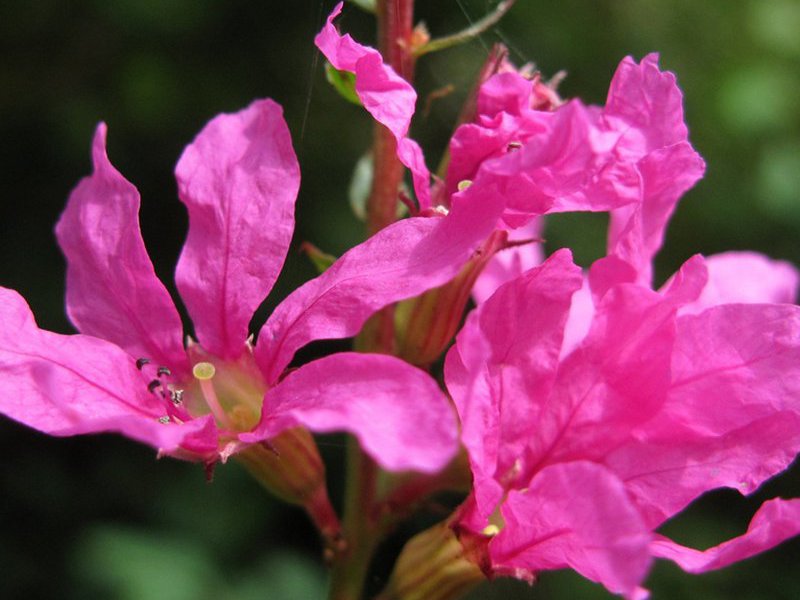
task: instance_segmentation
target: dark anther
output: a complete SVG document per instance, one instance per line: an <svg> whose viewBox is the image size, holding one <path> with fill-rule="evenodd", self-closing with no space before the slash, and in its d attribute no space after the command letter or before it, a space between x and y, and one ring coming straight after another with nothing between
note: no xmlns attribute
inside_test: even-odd
<svg viewBox="0 0 800 600"><path fill-rule="evenodd" d="M145 365L151 362L150 359L144 358L140 358L136 360L136 367L138 370L142 370Z"/></svg>
<svg viewBox="0 0 800 600"><path fill-rule="evenodd" d="M159 366L157 370L157 375L158 377L167 376L171 376L171 372L169 368L165 366Z"/></svg>
<svg viewBox="0 0 800 600"><path fill-rule="evenodd" d="M180 389L170 390L170 399L175 406L181 405L183 400L184 390Z"/></svg>
<svg viewBox="0 0 800 600"><path fill-rule="evenodd" d="M148 383L148 391L152 393L156 390L162 386L162 382L158 379L154 379Z"/></svg>
<svg viewBox="0 0 800 600"><path fill-rule="evenodd" d="M513 141L508 143L507 147L507 151L511 151L516 150L522 148L522 143L517 141Z"/></svg>

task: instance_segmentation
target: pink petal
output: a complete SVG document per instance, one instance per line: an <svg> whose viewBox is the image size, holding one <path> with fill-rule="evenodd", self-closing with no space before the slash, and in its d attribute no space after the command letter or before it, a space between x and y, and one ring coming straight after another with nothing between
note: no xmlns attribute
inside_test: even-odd
<svg viewBox="0 0 800 600"><path fill-rule="evenodd" d="M189 233L176 269L176 283L195 324L196 335L206 351L224 358L235 358L243 351L250 318L271 289L282 267L294 229L294 204L299 185L299 168L281 108L271 100L259 100L237 113L219 115L208 124L185 150L176 167L180 198L189 211Z"/></svg>
<svg viewBox="0 0 800 600"><path fill-rule="evenodd" d="M708 307L728 303L794 303L800 283L800 277L797 270L788 262L772 260L765 256L752 252L728 252L708 257L706 263L709 270L709 280L700 297L696 302L681 309L685 314L698 312Z"/></svg>
<svg viewBox="0 0 800 600"><path fill-rule="evenodd" d="M626 57L619 65L611 83L603 116L612 128L620 129L623 134L617 149L624 154L630 153L635 157L643 156L651 151L687 140L688 131L684 122L681 93L673 73L659 71L658 54L649 54L638 64L630 57Z"/></svg>
<svg viewBox="0 0 800 600"><path fill-rule="evenodd" d="M616 448L604 461L622 477L653 527L679 511L704 492L722 486L732 487L744 493L751 493L765 480L786 469L800 450L800 323L800 307L786 305L726 305L712 308L698 315L679 317L671 363L671 380L666 401L655 419L637 430L635 438Z"/></svg>
<svg viewBox="0 0 800 600"><path fill-rule="evenodd" d="M702 431L684 432L676 429L672 434L648 441L646 432L636 432L646 440L633 439L617 448L604 459L604 463L624 481L629 494L642 513L649 526L655 528L679 512L705 492L722 487L737 489L743 493L750 493L766 480L788 468L800 450L800 415L786 410L771 416L756 419L741 427L720 435L704 435Z"/></svg>
<svg viewBox="0 0 800 600"><path fill-rule="evenodd" d="M96 130L92 147L94 174L83 179L71 194L67 206L56 227L56 235L67 260L67 311L73 323L82 333L107 339L137 357L148 357L177 371L188 368L182 346L182 324L177 311L166 289L156 276L142 239L138 219L140 200L137 190L109 162L105 150L106 126L101 123Z"/></svg>
<svg viewBox="0 0 800 600"><path fill-rule="evenodd" d="M628 498L623 485L612 473L600 466L589 462L575 462L547 467L537 474L526 490L510 492L501 510L505 525L489 546L495 572L521 576L524 572L533 575L540 571L570 567L589 579L598 582L614 593L633 595L649 570L651 560L648 549L652 536Z"/></svg>
<svg viewBox="0 0 800 600"><path fill-rule="evenodd" d="M682 546L662 537L653 541L651 548L653 555L673 561L686 571L692 573L701 573L721 568L763 552L800 533L800 499L790 500L774 499L764 503L754 516L745 534L704 551L700 551Z"/></svg>
<svg viewBox="0 0 800 600"><path fill-rule="evenodd" d="M652 274L651 260L661 247L667 223L682 195L688 190L703 176L705 165L700 155L696 153L688 142L680 142L670 146L655 150L642 158L637 164L642 183L641 201L611 211L609 234L608 253L619 257L635 268L640 275L639 281L649 286Z"/></svg>
<svg viewBox="0 0 800 600"><path fill-rule="evenodd" d="M343 2L339 2L328 17L325 25L315 39L315 44L336 69L355 73L355 91L367 111L380 123L389 129L397 140L397 157L412 173L417 198L422 209L430 207L429 173L418 145L406 136L414 113L417 95L413 87L384 62L380 54L376 49L361 45L348 34L340 35L332 21L341 13Z"/></svg>
<svg viewBox="0 0 800 600"><path fill-rule="evenodd" d="M157 420L168 412L165 401L148 392L146 378L135 366L136 359L112 343L86 335L63 336L39 329L24 299L12 290L0 288L0 408L4 414L31 427L52 435L62 436L113 431L169 452L177 450L187 439L193 439L193 448L216 449L216 431L208 427L208 419L196 419L180 425L174 423L162 424Z"/></svg>
<svg viewBox="0 0 800 600"><path fill-rule="evenodd" d="M541 243L531 241L522 245L510 247L499 251L484 268L473 286L472 295L476 303L480 304L489 298L495 290L503 284L519 276L524 272L542 263L544 259L543 249ZM541 234L542 224L540 219L536 219L524 226L509 232L509 241L525 241L538 239Z"/></svg>
<svg viewBox="0 0 800 600"><path fill-rule="evenodd" d="M634 428L648 422L659 412L666 401L670 377L670 360L675 337L676 309L689 299L694 298L704 282L705 271L701 262L688 262L673 290L662 296L640 286L629 284L618 285L606 292L596 306L590 330L580 345L565 357L559 366L557 378L549 397L537 400L540 408L536 418L536 434L531 436L528 446L529 454L522 471L559 461L585 459L599 460L611 450L629 439Z"/></svg>
<svg viewBox="0 0 800 600"><path fill-rule="evenodd" d="M501 481L509 481L507 473L518 470L518 464L538 426L538 415L554 381L571 297L581 284L580 269L572 263L570 251L562 250L551 257L541 266L502 286L470 316L446 362L445 378L462 422L462 440L469 453L474 469L494 476ZM491 501L477 488L479 505L484 506Z"/></svg>
<svg viewBox="0 0 800 600"><path fill-rule="evenodd" d="M454 456L457 446L457 425L454 413L447 399L429 375L392 356L351 353L340 353L306 364L290 374L265 396L263 417L254 432L239 436L242 441L253 442L271 438L288 428L301 425L315 432L346 431L356 436L364 449L384 468L391 471L411 470L436 473Z"/></svg>
<svg viewBox="0 0 800 600"><path fill-rule="evenodd" d="M302 286L284 300L274 311L260 332L254 355L269 382L274 382L289 363L297 350L312 340L341 338L355 335L369 316L384 306L414 296L450 280L493 229L502 206L502 199L496 195L480 198L480 203L456 203L447 217L413 218L395 223L346 253L321 275Z"/></svg>

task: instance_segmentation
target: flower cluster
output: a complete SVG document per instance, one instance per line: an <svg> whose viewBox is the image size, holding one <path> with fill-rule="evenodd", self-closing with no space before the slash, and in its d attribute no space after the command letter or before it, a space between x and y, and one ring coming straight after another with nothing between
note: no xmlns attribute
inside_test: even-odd
<svg viewBox="0 0 800 600"><path fill-rule="evenodd" d="M499 58L485 70L471 110L450 141L446 173L432 182L421 148L409 135L417 93L377 52L340 33L334 24L338 5L315 40L334 69L354 74L354 94L376 121L392 133L395 159L411 171L416 199L412 215L379 231L283 300L253 338L248 323L278 277L292 237L300 172L280 106L268 99L213 119L185 150L176 167L179 195L189 214L189 232L175 271L176 286L195 327L186 337L174 302L152 268L138 226L139 195L105 155L106 126L99 125L92 146L93 172L75 187L55 231L68 263L66 308L79 334L61 335L39 329L25 301L14 291L0 287L0 412L53 436L113 431L154 446L160 453L212 465L234 457L282 499L304 506L327 540L332 563L370 562L358 549L375 547L389 527L432 491L470 481L464 501L445 522L409 541L381 598L450 599L483 577L510 576L533 581L541 571L567 567L629 599L646 596L643 583L654 558L669 559L694 574L750 557L800 532L800 500L771 499L756 513L746 534L703 552L686 548L656 533L659 526L708 490L726 486L747 494L788 467L800 450L800 307L794 305L799 279L794 267L750 252L691 257L662 287L653 289L652 262L679 198L703 176L704 164L689 142L675 76L659 69L657 55L621 61L603 108L563 99L538 76ZM322 461L309 432L348 431L379 468L394 475L383 494L367 494L363 526L340 522L327 497ZM564 248L546 258L537 240L549 213L599 210L610 213L607 254L583 271ZM297 366L295 352L313 340L351 337L388 306L393 347L335 354ZM443 386L430 375L444 355ZM470 294L476 303L456 336ZM468 460L456 459L460 443Z"/></svg>

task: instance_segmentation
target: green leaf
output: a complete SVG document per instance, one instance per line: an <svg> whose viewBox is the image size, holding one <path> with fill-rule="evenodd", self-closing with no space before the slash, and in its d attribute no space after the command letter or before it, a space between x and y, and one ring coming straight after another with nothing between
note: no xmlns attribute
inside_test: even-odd
<svg viewBox="0 0 800 600"><path fill-rule="evenodd" d="M366 205L371 190L373 177L374 167L371 153L367 151L357 162L354 168L353 173L348 190L348 198L353 212L360 221L365 222L367 217L366 212Z"/></svg>
<svg viewBox="0 0 800 600"><path fill-rule="evenodd" d="M301 250L306 253L306 254L320 274L327 270L337 259L337 257L323 251L308 241L302 243Z"/></svg>
<svg viewBox="0 0 800 600"><path fill-rule="evenodd" d="M325 62L325 69L326 79L343 98L359 106L363 106L355 91L355 75L347 71L339 71L328 62Z"/></svg>
<svg viewBox="0 0 800 600"><path fill-rule="evenodd" d="M347 0L352 4L357 6L363 10L369 13L376 14L376 4L375 0Z"/></svg>

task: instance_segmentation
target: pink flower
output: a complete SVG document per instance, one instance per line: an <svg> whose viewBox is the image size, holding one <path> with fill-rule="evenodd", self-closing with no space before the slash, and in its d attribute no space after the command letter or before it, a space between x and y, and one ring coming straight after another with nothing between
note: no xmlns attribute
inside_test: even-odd
<svg viewBox="0 0 800 600"><path fill-rule="evenodd" d="M702 257L692 258L659 293L636 282L636 273L617 257L596 262L589 275L594 304L586 335L564 351L571 306L584 280L566 251L559 251L540 266L503 285L470 315L446 359L445 379L462 421L462 438L469 454L475 488L458 516L457 531L484 539L486 568L492 573L528 578L545 569L570 567L614 592L637 598L645 593L640 587L653 557L669 558L691 573L715 569L759 553L800 532L800 500L771 500L758 511L747 533L704 552L685 548L653 531L707 490L728 486L748 495L767 479L786 469L800 450L800 307L788 304L708 304L701 312L686 310L706 293L709 271Z"/></svg>
<svg viewBox="0 0 800 600"><path fill-rule="evenodd" d="M180 198L189 211L189 233L176 268L176 285L193 321L196 338L184 346L181 319L165 287L155 275L138 227L139 193L109 162L105 148L106 127L99 125L91 148L95 172L77 185L55 231L67 259L67 312L81 334L60 335L39 329L25 301L14 291L0 288L0 410L9 417L52 435L115 431L159 448L163 453L212 462L299 425L320 432L341 430L353 433L380 465L391 470L437 471L456 450L456 423L449 403L431 377L393 357L340 352L285 373L295 351L310 340L353 335L375 309L451 276L472 250L453 244L453 234L438 220L410 221L346 253L330 270L281 303L260 333L255 348L248 338L249 320L274 284L282 266L294 229L294 204L301 176L279 105L261 99L239 113L216 116L184 152L176 168ZM414 252L429 243L442 252L442 259L420 269ZM398 244L407 244L412 258L388 262ZM397 280L408 271L408 280Z"/></svg>

